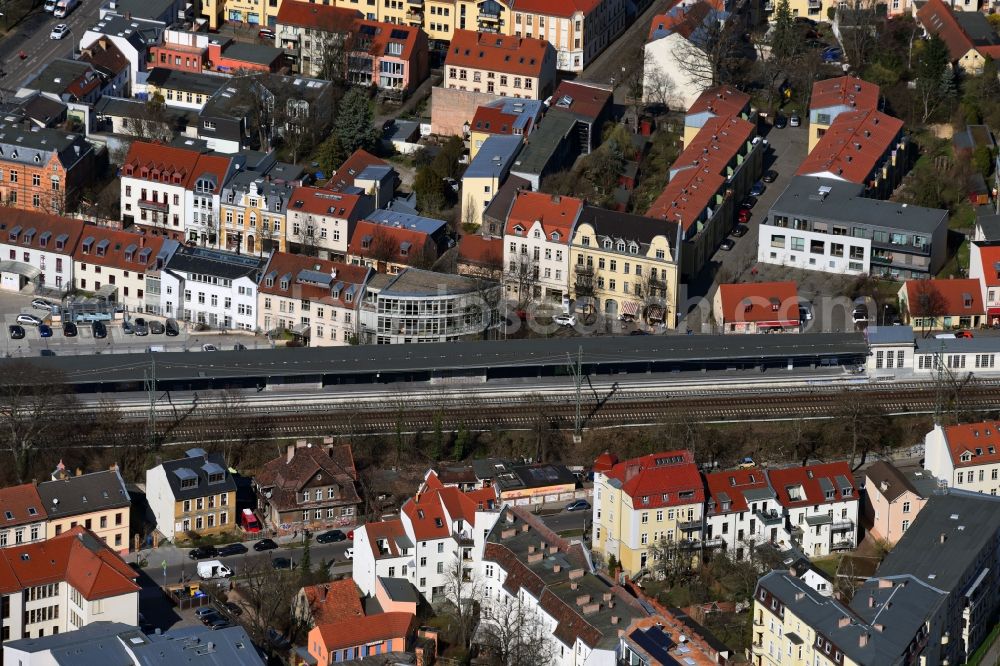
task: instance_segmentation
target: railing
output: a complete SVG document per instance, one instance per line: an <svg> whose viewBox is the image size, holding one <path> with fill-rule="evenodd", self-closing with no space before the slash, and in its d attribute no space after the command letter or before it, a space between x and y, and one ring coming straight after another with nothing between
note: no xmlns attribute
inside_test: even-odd
<svg viewBox="0 0 1000 666"><path fill-rule="evenodd" d="M782 514L776 511L770 511L766 512L762 511L758 511L754 513L762 523L767 526L783 523L783 518Z"/></svg>
<svg viewBox="0 0 1000 666"><path fill-rule="evenodd" d="M751 650L754 655L764 655L765 647L762 641L760 642L754 642L751 646Z"/></svg>
<svg viewBox="0 0 1000 666"><path fill-rule="evenodd" d="M163 202L143 199L138 200L138 206L145 209L165 212L169 212L169 204L165 201Z"/></svg>
<svg viewBox="0 0 1000 666"><path fill-rule="evenodd" d="M575 273L579 275L594 275L594 269L593 265L589 265L577 264L574 268Z"/></svg>
<svg viewBox="0 0 1000 666"><path fill-rule="evenodd" d="M833 522L831 530L836 531L844 531L849 530L854 528L854 522L850 519Z"/></svg>
<svg viewBox="0 0 1000 666"><path fill-rule="evenodd" d="M678 526L681 531L693 531L701 529L703 526L702 520L690 520L688 521L682 521L678 523Z"/></svg>

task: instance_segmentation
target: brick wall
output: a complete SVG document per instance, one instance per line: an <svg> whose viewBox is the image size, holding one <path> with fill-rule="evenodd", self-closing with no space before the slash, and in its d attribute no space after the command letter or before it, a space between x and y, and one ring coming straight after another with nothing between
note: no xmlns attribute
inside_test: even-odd
<svg viewBox="0 0 1000 666"><path fill-rule="evenodd" d="M477 107L501 99L498 95L438 87L433 87L431 98L431 109L432 133L440 135L456 135L461 136L466 122L471 122Z"/></svg>

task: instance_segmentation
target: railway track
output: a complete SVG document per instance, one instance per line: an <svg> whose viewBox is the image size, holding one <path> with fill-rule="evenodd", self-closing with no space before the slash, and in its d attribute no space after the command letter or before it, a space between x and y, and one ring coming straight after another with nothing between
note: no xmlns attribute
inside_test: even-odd
<svg viewBox="0 0 1000 666"><path fill-rule="evenodd" d="M235 415L210 405L195 411L179 422L160 417L156 428L162 440L172 443L194 443L221 439L242 440L329 435L354 435L429 432L439 425L449 431L463 426L470 430L526 430L540 426L573 430L576 408L571 395L523 395L511 397L444 401L435 406L419 401L368 403L357 405L280 405L270 411L254 408ZM705 423L739 422L833 418L843 404L843 391L775 392L716 395L689 395L613 393L603 397L585 393L581 405L582 426L586 429L664 425L682 418ZM933 384L889 387L858 387L865 401L892 415L934 413L940 399ZM967 386L960 395L963 410L978 412L1000 410L1000 384L985 383ZM146 424L138 420L125 423L116 437L124 438L121 443L145 436Z"/></svg>

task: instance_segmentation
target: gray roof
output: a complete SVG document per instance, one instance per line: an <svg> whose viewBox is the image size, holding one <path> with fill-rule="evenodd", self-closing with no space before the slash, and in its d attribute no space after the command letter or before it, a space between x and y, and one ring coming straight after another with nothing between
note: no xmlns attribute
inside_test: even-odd
<svg viewBox="0 0 1000 666"><path fill-rule="evenodd" d="M175 0L115 0L115 11L133 18L138 18L152 20L159 20L163 17L168 16L172 7L178 4Z"/></svg>
<svg viewBox="0 0 1000 666"><path fill-rule="evenodd" d="M545 170L563 142L576 126L577 119L571 114L550 112L537 126L530 134L524 149L515 162L513 170L519 173L540 174Z"/></svg>
<svg viewBox="0 0 1000 666"><path fill-rule="evenodd" d="M223 57L264 65L269 65L282 56L284 52L283 49L264 44L251 44L240 42L233 42L224 50Z"/></svg>
<svg viewBox="0 0 1000 666"><path fill-rule="evenodd" d="M67 92L67 88L77 79L91 72L95 79L99 77L98 73L94 70L91 64L87 62L62 58L58 58L50 61L32 78L25 82L24 87L30 89L53 94L61 95Z"/></svg>
<svg viewBox="0 0 1000 666"><path fill-rule="evenodd" d="M987 17L979 12L968 12L954 11L953 15L956 21L968 37L976 46L994 45L1000 42L992 26Z"/></svg>
<svg viewBox="0 0 1000 666"><path fill-rule="evenodd" d="M65 118L68 106L38 92L26 98L22 98L18 106L17 111L33 121L46 126L50 126L56 122L60 122Z"/></svg>
<svg viewBox="0 0 1000 666"><path fill-rule="evenodd" d="M146 111L146 102L137 99L116 97L104 95L94 104L94 111L99 116L104 116L124 118L144 118ZM167 118L174 126L182 125L197 125L198 116L196 112L188 109L181 109L164 105L163 112Z"/></svg>
<svg viewBox="0 0 1000 666"><path fill-rule="evenodd" d="M465 172L462 178L477 178L496 177L501 180L509 170L521 148L522 136L513 136L493 135L488 137L481 147Z"/></svg>
<svg viewBox="0 0 1000 666"><path fill-rule="evenodd" d="M13 120L8 116L0 125L0 155L5 162L18 162L29 165L46 163L54 152L58 153L60 161L65 168L70 169L94 149L82 135L68 133L58 129L42 128Z"/></svg>
<svg viewBox="0 0 1000 666"><path fill-rule="evenodd" d="M379 293L383 296L431 296L475 292L483 287L478 280L454 274L439 273L413 268L407 268L388 283Z"/></svg>
<svg viewBox="0 0 1000 666"><path fill-rule="evenodd" d="M899 325L901 326L869 326L866 330L866 335L870 344L874 345L881 344L899 344L914 343L915 337L912 327Z"/></svg>
<svg viewBox="0 0 1000 666"><path fill-rule="evenodd" d="M860 616L837 600L824 596L802 581L782 570L769 573L760 579L759 586L769 591L792 613L810 628L832 643L838 649L856 663L886 666L906 663L907 648L918 632L922 624L932 616L934 610L945 599L944 595L911 579L905 585L901 584L879 590L878 607L873 607L865 618ZM889 614L879 615L890 595L892 599L892 620L888 619ZM885 626L881 631L873 627L875 619ZM862 647L861 640L865 634L869 637L867 644ZM841 619L847 619L846 625L842 626Z"/></svg>
<svg viewBox="0 0 1000 666"><path fill-rule="evenodd" d="M259 281L260 272L268 262L268 257L258 257L205 248L181 246L167 262L166 268L171 271L188 274L205 274L233 280L244 277L248 277L255 282Z"/></svg>
<svg viewBox="0 0 1000 666"><path fill-rule="evenodd" d="M814 220L866 225L930 234L943 225L947 225L948 214L946 210L928 208L862 197L865 186L838 180L813 176L796 176L772 206L767 223L773 223L774 214L803 217ZM818 196L820 186L831 188L825 197Z"/></svg>
<svg viewBox="0 0 1000 666"><path fill-rule="evenodd" d="M162 22L138 17L131 17L127 20L123 15L116 13L106 13L103 18L94 25L88 28L88 32L100 33L113 38L124 38L142 54L151 46L159 43L165 26Z"/></svg>
<svg viewBox="0 0 1000 666"><path fill-rule="evenodd" d="M499 189L484 212L482 217L496 220L504 225L517 194L521 190L531 190L531 182L519 176L510 175Z"/></svg>
<svg viewBox="0 0 1000 666"><path fill-rule="evenodd" d="M115 508L126 508L130 506L130 498L120 473L116 469L66 477L67 478L39 483L37 489L49 518L55 518Z"/></svg>
<svg viewBox="0 0 1000 666"><path fill-rule="evenodd" d="M36 638L29 638L6 642L4 646L31 654L50 652L53 662L62 666L105 666L109 664L126 664L138 666L174 666L181 663L191 666L264 666L264 662L244 629L240 625L216 631L202 627L188 627L160 634L144 634L135 627L123 623L98 621L73 631Z"/></svg>
<svg viewBox="0 0 1000 666"><path fill-rule="evenodd" d="M161 463L175 500L192 499L236 490L236 483L232 476L226 469L227 465L220 454L206 454L205 456L194 455ZM209 484L208 474L221 471L223 475L223 481ZM197 479L197 483L194 487L186 488L181 487L182 479ZM190 453L205 453L193 449Z"/></svg>
<svg viewBox="0 0 1000 666"><path fill-rule="evenodd" d="M391 600L399 602L411 602L416 603L418 600L416 592L412 584L408 580L397 578L379 577L379 581L385 590Z"/></svg>
<svg viewBox="0 0 1000 666"><path fill-rule="evenodd" d="M857 333L801 334L792 335L710 335L537 338L500 341L463 341L420 345L420 354L413 354L413 345L375 345L244 351L220 351L212 354L211 374L215 377L294 377L332 371L344 376L432 369L439 370L478 368L487 365L494 368L528 368L552 366L554 360L582 349L584 363L599 371L611 364L689 363L700 364L705 361L718 368L729 362L758 361L761 357L814 360L819 357L857 358L868 356L868 347L862 335ZM64 355L34 358L32 362L38 368L56 368L65 373L68 381L80 384L134 380L137 367L148 367L148 354ZM200 364L191 364L189 353L168 353L157 354L157 376L159 380L199 379L205 376L207 369ZM368 288L394 281L399 277L376 273ZM17 360L0 359L0 370Z"/></svg>
<svg viewBox="0 0 1000 666"><path fill-rule="evenodd" d="M622 240L628 243L634 241L640 245L640 254L644 255L648 250L649 243L658 235L664 235L671 249L676 250L680 226L675 222L657 219L586 205L581 214L577 224L591 224L598 236L611 238L615 241ZM675 253L674 260L678 258Z"/></svg>
<svg viewBox="0 0 1000 666"><path fill-rule="evenodd" d="M1000 338L993 336L979 336L972 338L941 339L933 337L926 338L919 336L915 339L916 344L915 353L994 353L1000 351Z"/></svg>
<svg viewBox="0 0 1000 666"><path fill-rule="evenodd" d="M996 543L1000 529L1000 497L949 489L948 494L932 495L911 525L878 569L877 578L909 574L928 585L948 593L960 591L958 588L968 582L963 579L988 547Z"/></svg>
<svg viewBox="0 0 1000 666"><path fill-rule="evenodd" d="M976 224L982 232L985 242L991 242L1000 241L1000 214L995 213L991 206L981 206L975 210L977 217Z"/></svg>
<svg viewBox="0 0 1000 666"><path fill-rule="evenodd" d="M178 90L211 96L227 85L230 80L227 76L214 74L196 73L156 67L148 73L147 84L160 88Z"/></svg>

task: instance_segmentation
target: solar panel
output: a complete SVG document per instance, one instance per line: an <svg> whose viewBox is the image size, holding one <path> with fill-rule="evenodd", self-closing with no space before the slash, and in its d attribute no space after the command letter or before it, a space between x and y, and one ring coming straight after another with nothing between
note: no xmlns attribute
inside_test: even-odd
<svg viewBox="0 0 1000 666"><path fill-rule="evenodd" d="M307 269L301 269L296 278L300 281L329 286L333 279L332 275L318 271Z"/></svg>
<svg viewBox="0 0 1000 666"><path fill-rule="evenodd" d="M674 646L674 643L668 635L659 627L652 627L646 630L637 630L632 632L629 637L634 643L645 651L659 663L670 665L679 663L667 652Z"/></svg>

